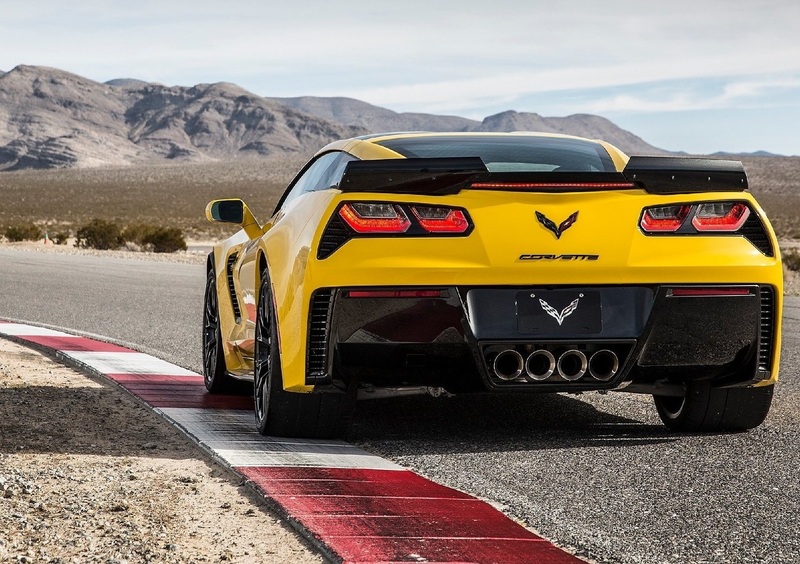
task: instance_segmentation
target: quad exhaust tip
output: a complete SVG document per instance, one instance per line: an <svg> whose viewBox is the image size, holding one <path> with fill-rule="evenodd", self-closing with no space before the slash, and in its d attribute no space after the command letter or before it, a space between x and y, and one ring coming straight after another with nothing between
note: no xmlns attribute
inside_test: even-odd
<svg viewBox="0 0 800 564"><path fill-rule="evenodd" d="M525 370L528 377L535 381L543 381L549 378L556 370L556 360L552 353L545 349L538 349L530 354L525 361Z"/></svg>
<svg viewBox="0 0 800 564"><path fill-rule="evenodd" d="M613 379L618 372L620 367L619 359L616 353L607 349L602 349L595 352L589 357L583 351L576 349L571 349L562 353L557 360L551 352L545 349L537 349L524 358L519 352L513 349L506 349L497 354L493 361L492 366L495 375L503 381L511 381L515 380L524 374L531 381L539 382L547 380L555 373L564 380L571 382L577 381L584 377L587 373L594 379L601 382L607 382Z"/></svg>
<svg viewBox="0 0 800 564"><path fill-rule="evenodd" d="M583 377L587 370L588 366L588 361L586 355L581 351L574 348L563 353L559 358L557 364L557 369L560 376L567 381L576 381Z"/></svg>
<svg viewBox="0 0 800 564"><path fill-rule="evenodd" d="M500 352L495 358L493 364L493 369L496 375L501 379L505 381L512 381L519 377L522 373L524 369L524 359L520 353L512 349L507 349Z"/></svg>
<svg viewBox="0 0 800 564"><path fill-rule="evenodd" d="M593 353L589 360L589 373L595 379L602 382L610 381L617 373L619 369L619 358L614 352L607 349L603 349Z"/></svg>

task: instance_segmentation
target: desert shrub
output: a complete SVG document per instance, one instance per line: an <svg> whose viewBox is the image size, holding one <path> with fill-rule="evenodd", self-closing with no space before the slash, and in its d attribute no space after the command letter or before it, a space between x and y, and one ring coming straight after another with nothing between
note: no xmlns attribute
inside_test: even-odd
<svg viewBox="0 0 800 564"><path fill-rule="evenodd" d="M122 236L125 241L133 243L142 247L146 245L145 239L156 230L160 228L150 224L140 223L127 225L122 232Z"/></svg>
<svg viewBox="0 0 800 564"><path fill-rule="evenodd" d="M79 228L76 234L76 246L86 248L91 248L104 250L117 249L124 244L125 240L122 236L120 227L115 223L95 218L89 223Z"/></svg>
<svg viewBox="0 0 800 564"><path fill-rule="evenodd" d="M51 238L53 242L57 245L66 245L67 241L70 236L70 232L56 232Z"/></svg>
<svg viewBox="0 0 800 564"><path fill-rule="evenodd" d="M151 247L153 251L159 253L182 251L187 250L187 245L181 230L177 228L166 228L156 227L144 236L143 240L144 246Z"/></svg>
<svg viewBox="0 0 800 564"><path fill-rule="evenodd" d="M4 233L7 239L12 242L16 242L30 240L36 240L42 237L42 233L39 227L31 223L27 224L23 224L7 227Z"/></svg>
<svg viewBox="0 0 800 564"><path fill-rule="evenodd" d="M784 250L782 254L783 262L788 269L796 272L800 272L800 251L797 249L788 249Z"/></svg>

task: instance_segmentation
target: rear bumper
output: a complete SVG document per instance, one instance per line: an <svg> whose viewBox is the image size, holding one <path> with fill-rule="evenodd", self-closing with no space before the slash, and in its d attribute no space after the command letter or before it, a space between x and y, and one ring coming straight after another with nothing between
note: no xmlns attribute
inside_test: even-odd
<svg viewBox="0 0 800 564"><path fill-rule="evenodd" d="M455 392L506 390L552 392L614 389L629 385L708 378L716 386L739 386L775 380L777 373L779 307L777 291L769 285L700 285L509 287L445 287L416 289L418 293L391 294L395 289L338 288L319 290L312 296L305 384L324 390L328 384L344 385L354 379L378 386L436 386Z"/></svg>

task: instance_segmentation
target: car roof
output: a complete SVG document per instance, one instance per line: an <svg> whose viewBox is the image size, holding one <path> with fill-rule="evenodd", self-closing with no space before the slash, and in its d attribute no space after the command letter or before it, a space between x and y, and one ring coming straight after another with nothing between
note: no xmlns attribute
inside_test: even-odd
<svg viewBox="0 0 800 564"><path fill-rule="evenodd" d="M516 137L533 137L543 139L549 138L556 139L573 139L596 144L602 146L609 155L618 171L623 170L628 160L628 156L613 145L601 140L588 139L575 136L551 133L539 132L517 131L519 132L395 132L371 134L334 142L321 149L318 154L336 150L347 152L363 160L390 159L401 159L405 157L401 154L381 144L387 141L424 138L432 141L440 139L442 143L448 143L460 138L484 139L495 138L501 138L512 139Z"/></svg>

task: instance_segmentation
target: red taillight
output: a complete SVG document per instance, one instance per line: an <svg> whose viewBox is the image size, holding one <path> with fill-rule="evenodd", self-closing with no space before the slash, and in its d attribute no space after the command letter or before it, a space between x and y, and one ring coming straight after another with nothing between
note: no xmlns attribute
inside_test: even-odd
<svg viewBox="0 0 800 564"><path fill-rule="evenodd" d="M672 205L647 208L644 212L640 224L642 230L648 233L659 232L675 232L682 226L691 209L690 205Z"/></svg>
<svg viewBox="0 0 800 564"><path fill-rule="evenodd" d="M723 232L734 232L739 230L748 218L750 214L750 209L745 203L721 202L714 202L712 203L704 203L699 205L691 224L699 231L704 232L714 231Z"/></svg>
<svg viewBox="0 0 800 564"><path fill-rule="evenodd" d="M469 229L469 223L463 211L456 209L442 207L412 206L411 210L422 228L431 233L463 233Z"/></svg>
<svg viewBox="0 0 800 564"><path fill-rule="evenodd" d="M437 298L444 297L444 290L434 290L422 289L420 290L352 290L347 292L347 297L352 298Z"/></svg>
<svg viewBox="0 0 800 564"><path fill-rule="evenodd" d="M340 217L357 233L361 234L384 233L405 233L411 224L404 211L398 206L388 203L372 203L360 202L344 204L339 211Z"/></svg>
<svg viewBox="0 0 800 564"><path fill-rule="evenodd" d="M670 290L668 295L678 297L702 297L725 296L742 296L751 295L750 289L743 287L688 287L686 288L674 288Z"/></svg>

